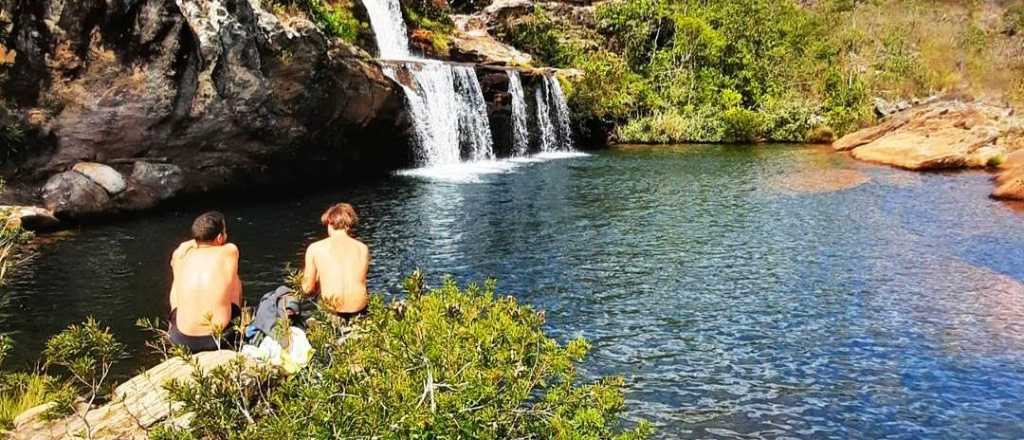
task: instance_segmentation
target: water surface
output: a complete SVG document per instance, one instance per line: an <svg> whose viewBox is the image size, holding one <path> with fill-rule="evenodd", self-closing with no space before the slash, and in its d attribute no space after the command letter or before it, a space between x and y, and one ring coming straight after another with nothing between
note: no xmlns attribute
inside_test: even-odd
<svg viewBox="0 0 1024 440"><path fill-rule="evenodd" d="M985 173L918 174L857 163L822 150L803 147L623 147L585 157L521 163L506 172L446 183L401 175L316 196L217 204L230 217L229 234L242 250L241 270L250 302L280 282L285 263L299 264L303 247L323 234L317 220L324 206L341 200L354 203L364 220L359 233L373 248L372 289L396 293L402 276L419 266L437 278L448 273L465 282L497 276L500 290L547 311L549 332L562 341L581 335L593 340L595 349L584 365L586 375L624 374L628 383L629 417L653 420L662 438L1024 438L1024 216L986 198L992 187ZM35 359L46 337L91 314L108 324L139 353L142 337L132 324L137 317L165 315L169 255L202 207L189 207L109 225L87 227L41 246L39 258L15 276L7 289L15 296L1 309L0 329L15 332L17 363ZM817 192L789 182L836 170L852 170L870 179L845 191Z"/></svg>

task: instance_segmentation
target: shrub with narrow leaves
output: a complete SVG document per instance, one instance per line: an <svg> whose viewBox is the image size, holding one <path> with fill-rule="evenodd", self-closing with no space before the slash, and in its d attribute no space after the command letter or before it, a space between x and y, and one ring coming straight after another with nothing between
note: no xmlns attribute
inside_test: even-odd
<svg viewBox="0 0 1024 440"><path fill-rule="evenodd" d="M542 333L543 315L507 296L496 296L493 282L460 288L450 280L438 289L427 290L417 275L406 282L407 298L387 303L379 295L371 298L370 317L357 323L350 335L321 316L307 331L316 351L312 362L298 374L281 379L257 372L244 381L232 373L238 366L225 367L199 379L195 385L173 384L170 395L184 404L182 411L197 413L190 432L161 427L160 438L280 438L495 439L515 438L554 439L639 439L648 436L651 427L644 422L629 430L619 417L624 408L621 378L602 379L586 384L577 375L575 364L585 357L590 345L581 338L562 345ZM273 380L274 386L260 388Z"/></svg>

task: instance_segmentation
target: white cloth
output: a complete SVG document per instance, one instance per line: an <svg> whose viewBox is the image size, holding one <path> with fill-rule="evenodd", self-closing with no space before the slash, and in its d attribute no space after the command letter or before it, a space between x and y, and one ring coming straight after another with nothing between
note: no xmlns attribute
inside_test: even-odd
<svg viewBox="0 0 1024 440"><path fill-rule="evenodd" d="M292 374L303 368L312 357L314 351L303 330L294 326L289 329L289 341L288 348L284 349L273 337L264 337L258 347L250 344L244 345L240 351L244 354L260 361L266 362L274 366L282 368L287 374Z"/></svg>

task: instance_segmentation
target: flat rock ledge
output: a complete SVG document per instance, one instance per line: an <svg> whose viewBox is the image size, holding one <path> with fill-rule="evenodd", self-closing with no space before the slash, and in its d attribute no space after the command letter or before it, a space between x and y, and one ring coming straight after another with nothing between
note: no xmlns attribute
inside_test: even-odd
<svg viewBox="0 0 1024 440"><path fill-rule="evenodd" d="M1024 119L1016 115L1014 109L982 102L968 102L952 99L941 99L927 102L885 117L878 125L866 128L847 135L833 143L833 150L849 152L856 159L916 171L928 171L982 168L997 170L1000 174L996 177L997 189L991 194L994 198L1024 200L1024 131Z"/></svg>
<svg viewBox="0 0 1024 440"><path fill-rule="evenodd" d="M148 430L160 423L170 423L180 426L189 423L190 415L172 416L175 405L169 401L164 385L172 380L191 381L194 367L182 358L171 358L115 388L111 402L87 412L85 417L91 429L91 439L148 439ZM65 438L78 436L85 438L85 424L79 414L74 414L62 419L51 421L42 420L42 416L52 404L45 404L26 411L14 419L14 428L9 438L17 440L35 440ZM223 350L196 354L193 359L204 373L226 364L241 355L236 351Z"/></svg>

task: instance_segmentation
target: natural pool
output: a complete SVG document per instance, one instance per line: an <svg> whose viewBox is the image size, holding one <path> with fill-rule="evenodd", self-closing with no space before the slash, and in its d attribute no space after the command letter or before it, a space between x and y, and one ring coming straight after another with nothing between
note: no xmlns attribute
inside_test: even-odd
<svg viewBox="0 0 1024 440"><path fill-rule="evenodd" d="M373 248L372 288L397 293L401 276L420 266L437 280L444 273L466 282L497 276L500 290L546 311L549 330L561 341L580 334L594 341L595 350L583 367L589 375L621 374L627 378L631 416L652 419L661 438L1021 438L1024 431L1024 216L986 197L992 188L985 173L917 174L854 162L816 147L622 147L584 157L520 164L508 172L482 176L475 182L453 183L398 176L313 196L210 204L229 215L229 233L242 251L241 271L250 302L281 282L285 262L299 264L304 246L322 234L317 218L326 204L342 200L354 203L364 220L359 233ZM141 354L143 335L132 325L139 316L165 316L169 282L168 257L202 207L188 207L107 225L86 227L65 236L45 239L35 260L15 275L6 289L14 296L0 307L0 331L15 331L16 361L24 365L36 358L44 340L68 324L94 314ZM838 192L806 191L834 183L837 169L870 179L862 185Z"/></svg>

